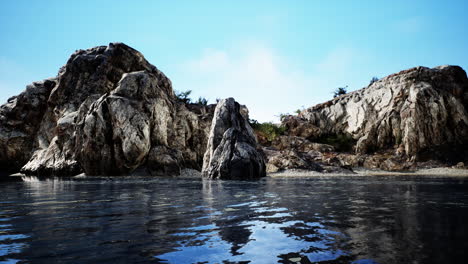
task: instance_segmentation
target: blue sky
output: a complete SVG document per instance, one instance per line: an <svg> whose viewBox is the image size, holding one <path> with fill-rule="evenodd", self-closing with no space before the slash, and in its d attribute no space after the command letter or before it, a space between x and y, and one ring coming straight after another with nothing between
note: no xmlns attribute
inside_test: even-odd
<svg viewBox="0 0 468 264"><path fill-rule="evenodd" d="M0 102L4 103L11 96L18 94L31 82L54 76L75 50L116 42L123 42L142 52L149 61L160 69L171 79L175 90L193 90L193 97L204 96L212 102L217 98L233 97L250 108L251 118L262 121L277 120L277 115L313 105L330 99L335 88L348 85L350 90L359 89L367 85L373 76L382 77L401 70L419 65L431 67L447 64L459 65L468 70L468 1L239 1L50 1L2 0L0 11Z"/></svg>

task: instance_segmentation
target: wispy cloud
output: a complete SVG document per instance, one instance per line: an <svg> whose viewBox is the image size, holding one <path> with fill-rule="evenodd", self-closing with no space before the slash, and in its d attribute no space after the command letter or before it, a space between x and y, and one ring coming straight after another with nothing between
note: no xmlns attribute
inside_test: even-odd
<svg viewBox="0 0 468 264"><path fill-rule="evenodd" d="M330 92L333 86L340 82L339 80L349 74L349 70L353 65L353 61L356 57L355 50L348 48L338 48L330 51L307 71L298 67L269 47L257 43L242 45L232 50L216 50L212 49L206 50L198 57L183 64L184 80L180 82L175 81L174 87L193 90L195 96L208 96L212 101L216 98L233 97L241 103L248 106L252 118L264 121L277 121L279 113L291 112L302 106L307 107L325 100L330 97Z"/></svg>

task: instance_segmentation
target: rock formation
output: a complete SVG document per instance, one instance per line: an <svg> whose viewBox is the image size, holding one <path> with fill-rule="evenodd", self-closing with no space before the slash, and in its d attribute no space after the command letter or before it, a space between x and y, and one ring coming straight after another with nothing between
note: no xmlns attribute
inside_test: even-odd
<svg viewBox="0 0 468 264"><path fill-rule="evenodd" d="M33 150L35 136L47 107L47 100L51 91L57 83L57 79L50 79L40 82L36 82L27 86L25 91L19 95L8 99L8 102L0 107L0 169L12 172L17 171L29 160L31 151Z"/></svg>
<svg viewBox="0 0 468 264"><path fill-rule="evenodd" d="M334 171L359 166L389 170L405 170L421 166L422 162L436 160L443 165L468 164L468 79L464 70L456 66L442 66L434 68L417 67L388 76L364 88L302 111L299 115L286 117L282 122L287 132L271 141L262 137L263 141L268 140L262 151L248 122L248 111L231 98L223 100L216 106L186 103L175 97L170 79L146 60L141 53L121 43L112 43L106 46L76 51L59 71L57 77L28 85L25 91L0 107L0 170L38 175L72 175L83 173L90 175L125 175L136 173L155 175L178 175L183 168L202 170L205 177L226 179L255 178L265 176L265 152L268 160L267 168L269 172L296 168L321 171Z"/></svg>
<svg viewBox="0 0 468 264"><path fill-rule="evenodd" d="M265 169L265 163L263 155L260 150L257 150L257 142L254 133L247 120L241 113L241 106L232 98L228 98L220 101L216 107L209 136L207 149L204 157L203 168L202 172L204 177L212 179L252 179L266 176Z"/></svg>
<svg viewBox="0 0 468 264"><path fill-rule="evenodd" d="M349 138L355 144L354 149L359 157L345 158L352 161L351 166L368 165L372 167L376 166L382 169L406 169L410 165L401 164L407 161L415 161L425 156L430 159L434 157L444 149L453 146L466 146L468 142L468 80L465 71L457 66L441 66L432 69L424 67L418 67L393 74L373 83L367 87L338 97L330 101L310 108L303 111L297 116L289 116L283 120L283 124L287 129L287 135L300 137L313 141L323 141L324 138L335 137ZM377 153L385 154L377 157ZM373 158L365 154L373 154ZM374 163L375 158L380 161Z"/></svg>
<svg viewBox="0 0 468 264"><path fill-rule="evenodd" d="M147 62L139 52L121 43L112 43L108 46L102 46L75 52L61 70L56 78L34 83L18 96L12 98L0 108L0 166L14 170L21 168L24 173L40 175L73 175L83 172L89 175L121 175L128 174L135 170L153 175L177 175L181 168L201 169L214 107L181 103L174 95L170 80L154 66Z"/></svg>

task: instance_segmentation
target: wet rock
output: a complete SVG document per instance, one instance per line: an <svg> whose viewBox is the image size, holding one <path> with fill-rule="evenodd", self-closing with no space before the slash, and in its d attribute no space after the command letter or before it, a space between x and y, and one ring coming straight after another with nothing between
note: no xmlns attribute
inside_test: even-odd
<svg viewBox="0 0 468 264"><path fill-rule="evenodd" d="M205 153L202 172L204 177L212 179L252 179L266 176L265 171L265 163L263 153L257 149L257 142L253 131L248 122L240 111L240 105L232 98L228 98L220 101L216 107L210 131L206 153Z"/></svg>

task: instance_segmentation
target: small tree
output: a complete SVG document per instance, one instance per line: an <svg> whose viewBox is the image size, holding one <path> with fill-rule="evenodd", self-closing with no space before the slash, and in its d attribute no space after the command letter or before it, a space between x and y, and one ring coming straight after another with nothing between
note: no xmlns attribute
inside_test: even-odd
<svg viewBox="0 0 468 264"><path fill-rule="evenodd" d="M281 114L277 115L279 117L280 121L282 121L287 117L291 115L292 114L286 113L279 113Z"/></svg>
<svg viewBox="0 0 468 264"><path fill-rule="evenodd" d="M186 90L188 91L180 92L176 92L176 96L178 99L178 100L187 104L191 102L191 99L189 97L192 92L191 90Z"/></svg>
<svg viewBox="0 0 468 264"><path fill-rule="evenodd" d="M371 81L370 79L370 84L368 85L370 85L379 80L379 78L374 76L375 77L372 77Z"/></svg>
<svg viewBox="0 0 468 264"><path fill-rule="evenodd" d="M208 104L208 100L206 98L200 97L199 96L197 103L198 104L202 104L200 105L206 106Z"/></svg>
<svg viewBox="0 0 468 264"><path fill-rule="evenodd" d="M344 86L346 87L339 87L333 92L334 94L333 96L334 98L345 94L347 93L348 86Z"/></svg>

